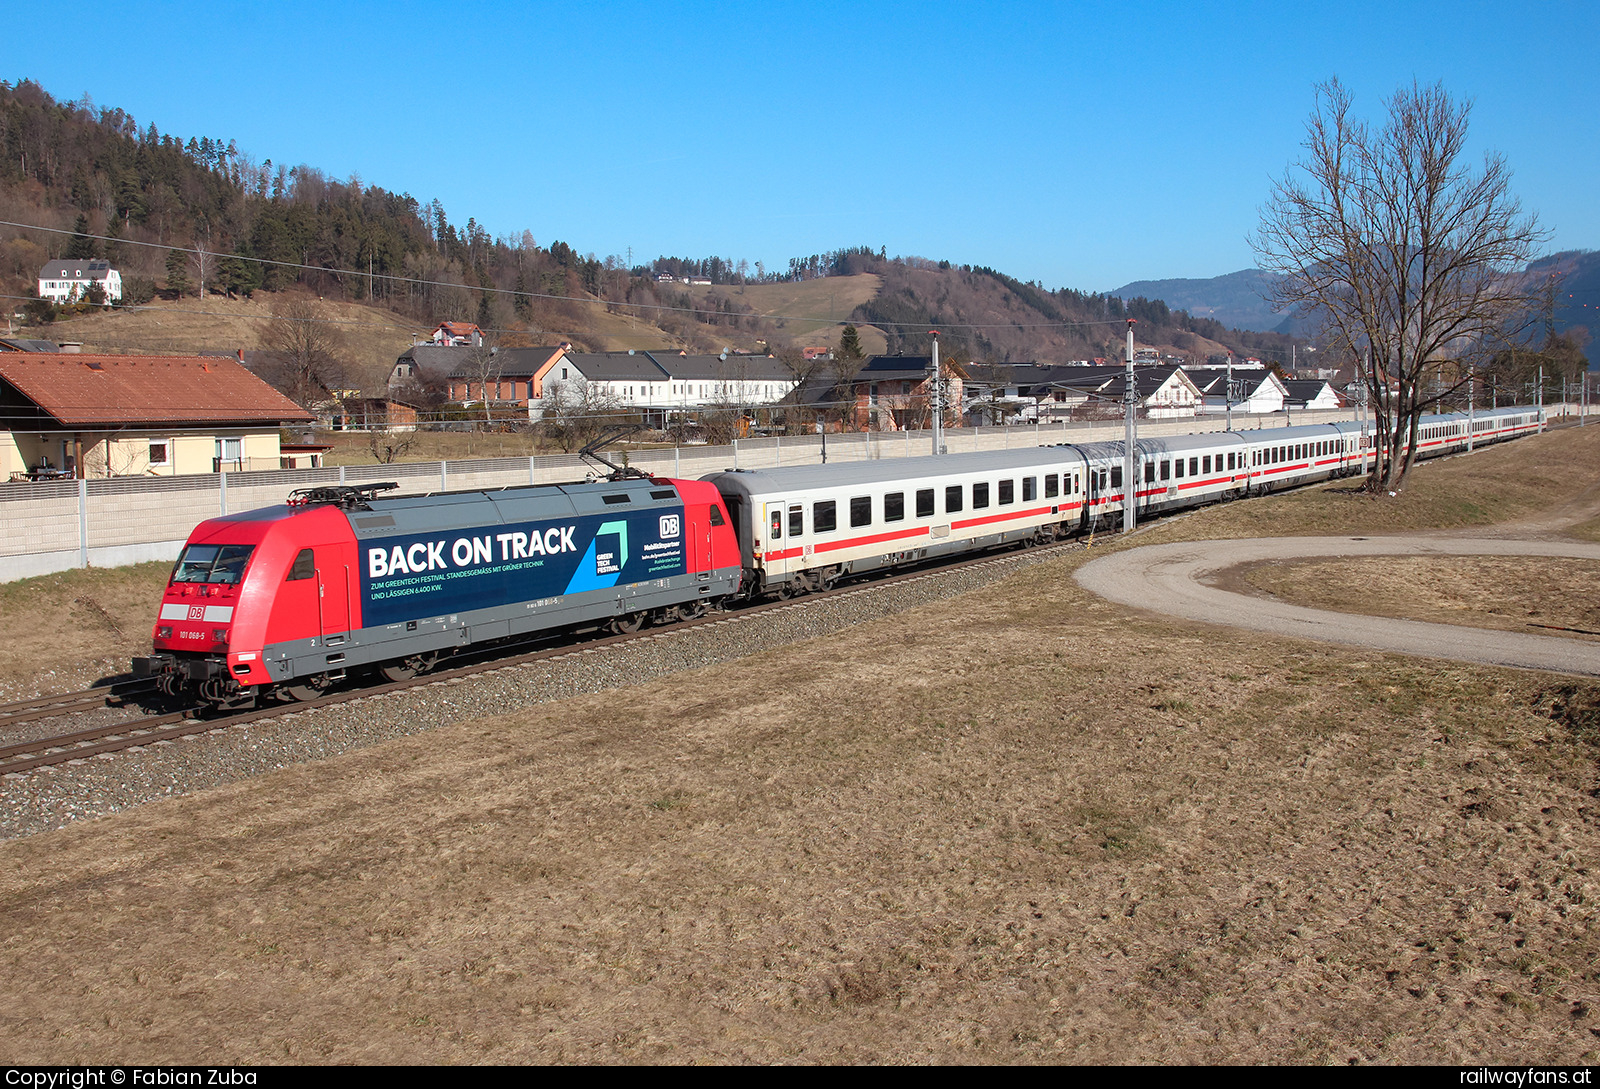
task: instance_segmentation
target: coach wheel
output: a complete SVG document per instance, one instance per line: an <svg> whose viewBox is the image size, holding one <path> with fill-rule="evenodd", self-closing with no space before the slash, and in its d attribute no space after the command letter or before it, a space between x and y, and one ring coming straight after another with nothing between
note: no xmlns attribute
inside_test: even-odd
<svg viewBox="0 0 1600 1089"><path fill-rule="evenodd" d="M632 634L637 632L642 628L644 621L644 613L631 613L613 619L610 624L611 630L617 634Z"/></svg>
<svg viewBox="0 0 1600 1089"><path fill-rule="evenodd" d="M802 590L798 583L791 579L784 582L778 585L775 590L776 597L781 600L787 600L796 597Z"/></svg>

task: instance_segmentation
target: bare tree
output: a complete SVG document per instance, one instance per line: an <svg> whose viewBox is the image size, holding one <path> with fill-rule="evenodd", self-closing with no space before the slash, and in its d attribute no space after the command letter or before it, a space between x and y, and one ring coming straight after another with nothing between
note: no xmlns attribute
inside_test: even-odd
<svg viewBox="0 0 1600 1089"><path fill-rule="evenodd" d="M1367 489L1379 493L1400 491L1415 453L1420 414L1463 383L1468 365L1526 327L1534 299L1523 271L1546 236L1510 191L1511 174L1502 157L1490 152L1476 171L1463 158L1471 104L1454 102L1440 84L1402 88L1388 101L1388 122L1378 130L1352 117L1350 93L1335 79L1318 87L1317 105L1309 121L1305 156L1274 186L1252 244L1263 268L1279 275L1272 299L1279 309L1296 308L1321 323L1327 335L1366 361L1364 376L1377 430L1378 463Z"/></svg>
<svg viewBox="0 0 1600 1089"><path fill-rule="evenodd" d="M263 375L300 405L309 407L342 384L344 368L341 358L342 340L323 320L314 302L305 295L289 295L272 308L270 319L272 323L266 338L266 346L275 357L269 365L271 373Z"/></svg>
<svg viewBox="0 0 1600 1089"><path fill-rule="evenodd" d="M492 424L490 384L494 386L494 397L498 399L502 362L496 347L487 339L481 339L477 344L470 348L457 369L469 378L467 397L471 397L471 382L475 382L482 397L484 415L486 424Z"/></svg>
<svg viewBox="0 0 1600 1089"><path fill-rule="evenodd" d="M540 431L567 452L577 451L599 436L608 427L622 422L626 417L617 400L602 388L588 382L580 376L566 382L546 381L540 405Z"/></svg>

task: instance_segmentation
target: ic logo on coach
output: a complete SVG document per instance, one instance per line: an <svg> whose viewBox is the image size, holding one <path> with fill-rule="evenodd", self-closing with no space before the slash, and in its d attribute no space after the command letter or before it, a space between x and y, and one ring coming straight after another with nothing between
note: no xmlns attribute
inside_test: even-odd
<svg viewBox="0 0 1600 1089"><path fill-rule="evenodd" d="M680 534L680 518L677 514L659 516L659 534L661 538L677 538Z"/></svg>

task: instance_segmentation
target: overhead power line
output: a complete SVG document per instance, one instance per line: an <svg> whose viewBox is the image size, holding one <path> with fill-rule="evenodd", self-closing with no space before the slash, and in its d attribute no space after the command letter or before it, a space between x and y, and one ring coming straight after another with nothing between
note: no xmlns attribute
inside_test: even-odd
<svg viewBox="0 0 1600 1089"><path fill-rule="evenodd" d="M155 249L176 250L209 258L244 261L263 265L421 286L454 288L474 292L482 292L505 296L673 313L790 321L836 321L845 319L820 319L813 315L763 314L755 312L732 314L720 310L609 300L478 286L413 277L276 260L183 246L149 242L0 219L0 225ZM1124 325L1124 318L1091 321L1022 323L1000 322L992 323L865 321L861 324L877 327L923 329L933 323L948 329L1050 329Z"/></svg>

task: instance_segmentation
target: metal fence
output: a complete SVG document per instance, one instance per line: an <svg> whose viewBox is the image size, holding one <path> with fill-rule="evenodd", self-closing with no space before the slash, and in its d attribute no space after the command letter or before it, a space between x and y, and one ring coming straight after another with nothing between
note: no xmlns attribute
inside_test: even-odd
<svg viewBox="0 0 1600 1089"><path fill-rule="evenodd" d="M291 490L320 484L398 482L400 494L496 488L581 480L591 468L575 455L544 456L291 470L248 471L173 477L142 477L0 485L0 582L75 568L174 559L194 526L208 518L282 503ZM760 468L829 462L917 456L932 452L929 431L760 437L738 440L730 445L613 450L607 456L654 474L692 479L728 468ZM1058 423L948 429L944 432L947 451L957 453L1121 438L1124 426L1120 423ZM1223 417L1139 421L1141 437L1222 431L1227 425ZM1294 424L1351 419L1349 411L1294 412ZM1235 417L1235 430L1283 425L1284 415Z"/></svg>

